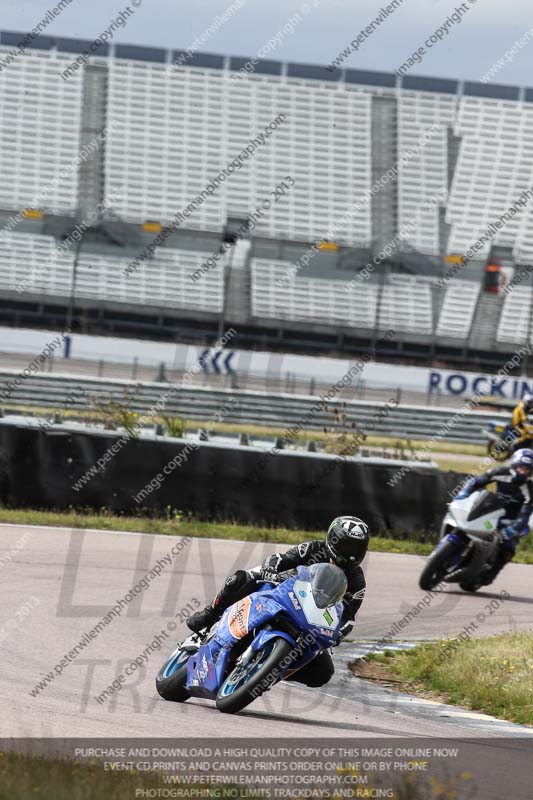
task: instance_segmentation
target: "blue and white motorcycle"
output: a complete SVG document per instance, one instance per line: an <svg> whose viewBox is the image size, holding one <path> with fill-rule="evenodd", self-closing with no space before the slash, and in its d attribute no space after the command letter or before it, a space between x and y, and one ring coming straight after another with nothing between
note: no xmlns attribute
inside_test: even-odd
<svg viewBox="0 0 533 800"><path fill-rule="evenodd" d="M503 517L504 512L501 504L493 493L486 490L480 490L463 499L454 499L449 505L441 527L439 542L429 557L419 579L419 587L425 591L430 591L443 581L447 583L458 583L464 591L475 591L481 586L480 575L485 568L489 568L495 563L503 528L512 521Z"/></svg>
<svg viewBox="0 0 533 800"><path fill-rule="evenodd" d="M228 714L240 711L279 682L310 662L315 657L339 642L342 613L342 599L347 587L345 573L334 565L322 563L307 567L298 567L295 575L276 586L267 582L258 590L228 608L219 622L203 636L193 635L179 644L157 675L156 686L158 693L166 700L182 702L193 696L215 700L217 709Z"/></svg>

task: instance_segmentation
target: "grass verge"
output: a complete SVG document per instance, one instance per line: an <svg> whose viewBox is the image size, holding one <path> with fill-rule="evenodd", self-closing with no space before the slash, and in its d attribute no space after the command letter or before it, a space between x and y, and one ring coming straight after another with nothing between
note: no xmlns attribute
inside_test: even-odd
<svg viewBox="0 0 533 800"><path fill-rule="evenodd" d="M0 756L0 800L27 800L31 798L46 800L100 800L107 797L115 800L132 800L136 795L136 789L154 790L162 792L168 788L160 774L151 772L140 774L134 771L107 772L98 762L82 763L64 759L49 759L39 756L2 752Z"/></svg>
<svg viewBox="0 0 533 800"><path fill-rule="evenodd" d="M177 512L169 512L166 519L141 516L117 516L107 512L51 511L0 508L0 523L88 529L95 529L149 533L256 542L267 542L275 544L296 544L309 539L322 539L325 531L308 531L279 528L267 528L224 522L206 522L190 519L182 519ZM374 534L370 541L370 551L429 556L437 539L420 531L408 534L403 533L394 538ZM522 538L514 563L533 564L533 537Z"/></svg>
<svg viewBox="0 0 533 800"><path fill-rule="evenodd" d="M429 691L437 694L439 699L517 723L533 725L533 632L499 634L481 639L449 640L419 646L407 651L388 651L384 654L373 654L366 660L386 667L386 671L398 690L425 694ZM386 683L387 675L383 674L383 679Z"/></svg>
<svg viewBox="0 0 533 800"><path fill-rule="evenodd" d="M139 796L166 797L171 796L172 788L165 784L160 773L128 771L109 772L96 762L87 763L0 752L0 800L27 800L32 797L41 800L102 800L109 798L116 800L133 800L139 790ZM370 788L364 787L359 794L355 794L354 781L361 773L348 764L339 768L340 786L344 788L348 796L368 797L391 796L404 800L440 800L444 797L458 797L457 789L464 790L470 789L467 797L472 797L472 774L463 773L455 778L439 778L416 774L387 776L384 780L374 769L368 772ZM179 783L180 798L192 800L199 797L199 790L212 791L212 797L250 798L250 788L229 783L212 785ZM384 788L378 795L379 787L388 787L394 782L394 795L389 788ZM265 791L261 796L266 797L273 795ZM295 788L293 796L300 796Z"/></svg>
<svg viewBox="0 0 533 800"><path fill-rule="evenodd" d="M324 538L325 531L307 531L278 528L264 528L224 522L206 522L195 520L183 519L177 514L163 518L157 518L138 516L116 516L106 512L96 513L66 512L0 508L0 523L91 529L126 531L207 538L255 542L267 542L275 544L296 544L306 540ZM419 555L426 555L430 553L434 545L430 542L417 541L415 536L408 539L396 539L378 536L373 536L370 549L377 552L405 553Z"/></svg>

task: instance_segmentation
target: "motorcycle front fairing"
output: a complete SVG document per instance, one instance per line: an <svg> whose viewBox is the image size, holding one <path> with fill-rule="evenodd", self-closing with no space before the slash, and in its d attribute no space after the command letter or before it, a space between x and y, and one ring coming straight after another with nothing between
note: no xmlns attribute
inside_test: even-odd
<svg viewBox="0 0 533 800"><path fill-rule="evenodd" d="M223 680L228 660L231 653L231 648L220 644L215 637L211 637L208 641L202 644L197 653L191 656L187 663L187 677L186 686L191 696L215 699L219 687Z"/></svg>
<svg viewBox="0 0 533 800"><path fill-rule="evenodd" d="M269 639L283 637L293 646L297 646L297 639L303 638L303 644L298 648L296 661L284 672L284 676L303 666L319 653L338 641L342 615L342 602L324 609L318 609L312 598L309 568L298 566L296 575L277 586L266 584L259 590L238 601L226 610L213 637L200 647L198 653L189 659L187 675L187 687L191 696L215 698L218 690L224 681L229 657L236 644L249 634L257 631L249 647L253 651L261 649ZM302 633L298 638L273 624L266 629L265 624L281 615L289 618L294 628Z"/></svg>
<svg viewBox="0 0 533 800"><path fill-rule="evenodd" d="M499 528L504 510L494 494L483 489L474 492L465 498L453 500L444 519L441 531L441 539L433 553L437 552L447 542L453 542L457 549L448 562L448 572L444 580L461 581L474 580L485 563L489 562L497 545Z"/></svg>
<svg viewBox="0 0 533 800"><path fill-rule="evenodd" d="M232 651L236 644L255 629L259 628L285 609L274 598L270 598L270 584L266 584L260 590L236 602L225 611L213 636L200 647L197 654L191 657L188 663L187 678L187 688L192 696L214 699L226 676L228 661ZM293 645L295 641L283 633L277 633L288 639Z"/></svg>
<svg viewBox="0 0 533 800"><path fill-rule="evenodd" d="M260 630L251 645L251 650L259 650L271 639L281 635L295 645L295 658L282 675L286 677L302 667L318 655L339 641L343 609L342 601L324 609L317 608L311 590L309 569L305 567L298 567L298 574L292 579L285 582L269 592L291 622L302 632L296 641L291 637L273 627Z"/></svg>
<svg viewBox="0 0 533 800"><path fill-rule="evenodd" d="M452 560L452 565L458 563L468 543L468 538L458 528L457 520L454 516L452 509L452 505L456 502L462 502L454 500L444 518L440 530L440 539L436 546L432 552L434 553L441 549L447 541L451 542L456 546L457 551Z"/></svg>
<svg viewBox="0 0 533 800"><path fill-rule="evenodd" d="M493 493L486 490L479 490L462 499L454 499L450 505L444 522L455 527L461 532L472 538L484 541L491 541L498 528L498 522L504 513L504 509Z"/></svg>

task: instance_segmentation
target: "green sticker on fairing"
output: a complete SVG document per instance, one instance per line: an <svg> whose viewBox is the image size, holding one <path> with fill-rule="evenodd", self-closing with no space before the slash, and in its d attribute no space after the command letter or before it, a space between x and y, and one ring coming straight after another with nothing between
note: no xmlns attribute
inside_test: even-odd
<svg viewBox="0 0 533 800"><path fill-rule="evenodd" d="M488 530L492 530L493 528L493 524L488 520L486 520L484 524L485 528Z"/></svg>
<svg viewBox="0 0 533 800"><path fill-rule="evenodd" d="M328 625L332 625L333 621L333 618L328 610L326 608L323 615L328 624Z"/></svg>

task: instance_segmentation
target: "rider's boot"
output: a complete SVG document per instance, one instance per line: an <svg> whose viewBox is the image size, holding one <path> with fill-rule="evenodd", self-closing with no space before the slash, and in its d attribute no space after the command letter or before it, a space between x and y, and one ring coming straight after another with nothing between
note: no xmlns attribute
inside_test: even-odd
<svg viewBox="0 0 533 800"><path fill-rule="evenodd" d="M222 615L223 611L218 608L214 603L207 605L204 609L197 612L187 619L186 623L190 630L198 634L203 630L211 627L219 620Z"/></svg>
<svg viewBox="0 0 533 800"><path fill-rule="evenodd" d="M255 578L252 574L242 570L238 570L228 577L223 587L217 595L212 603L207 605L204 609L194 614L186 620L186 624L193 632L198 633L204 629L209 628L222 617L224 611L231 605L241 599L254 590L256 585Z"/></svg>

